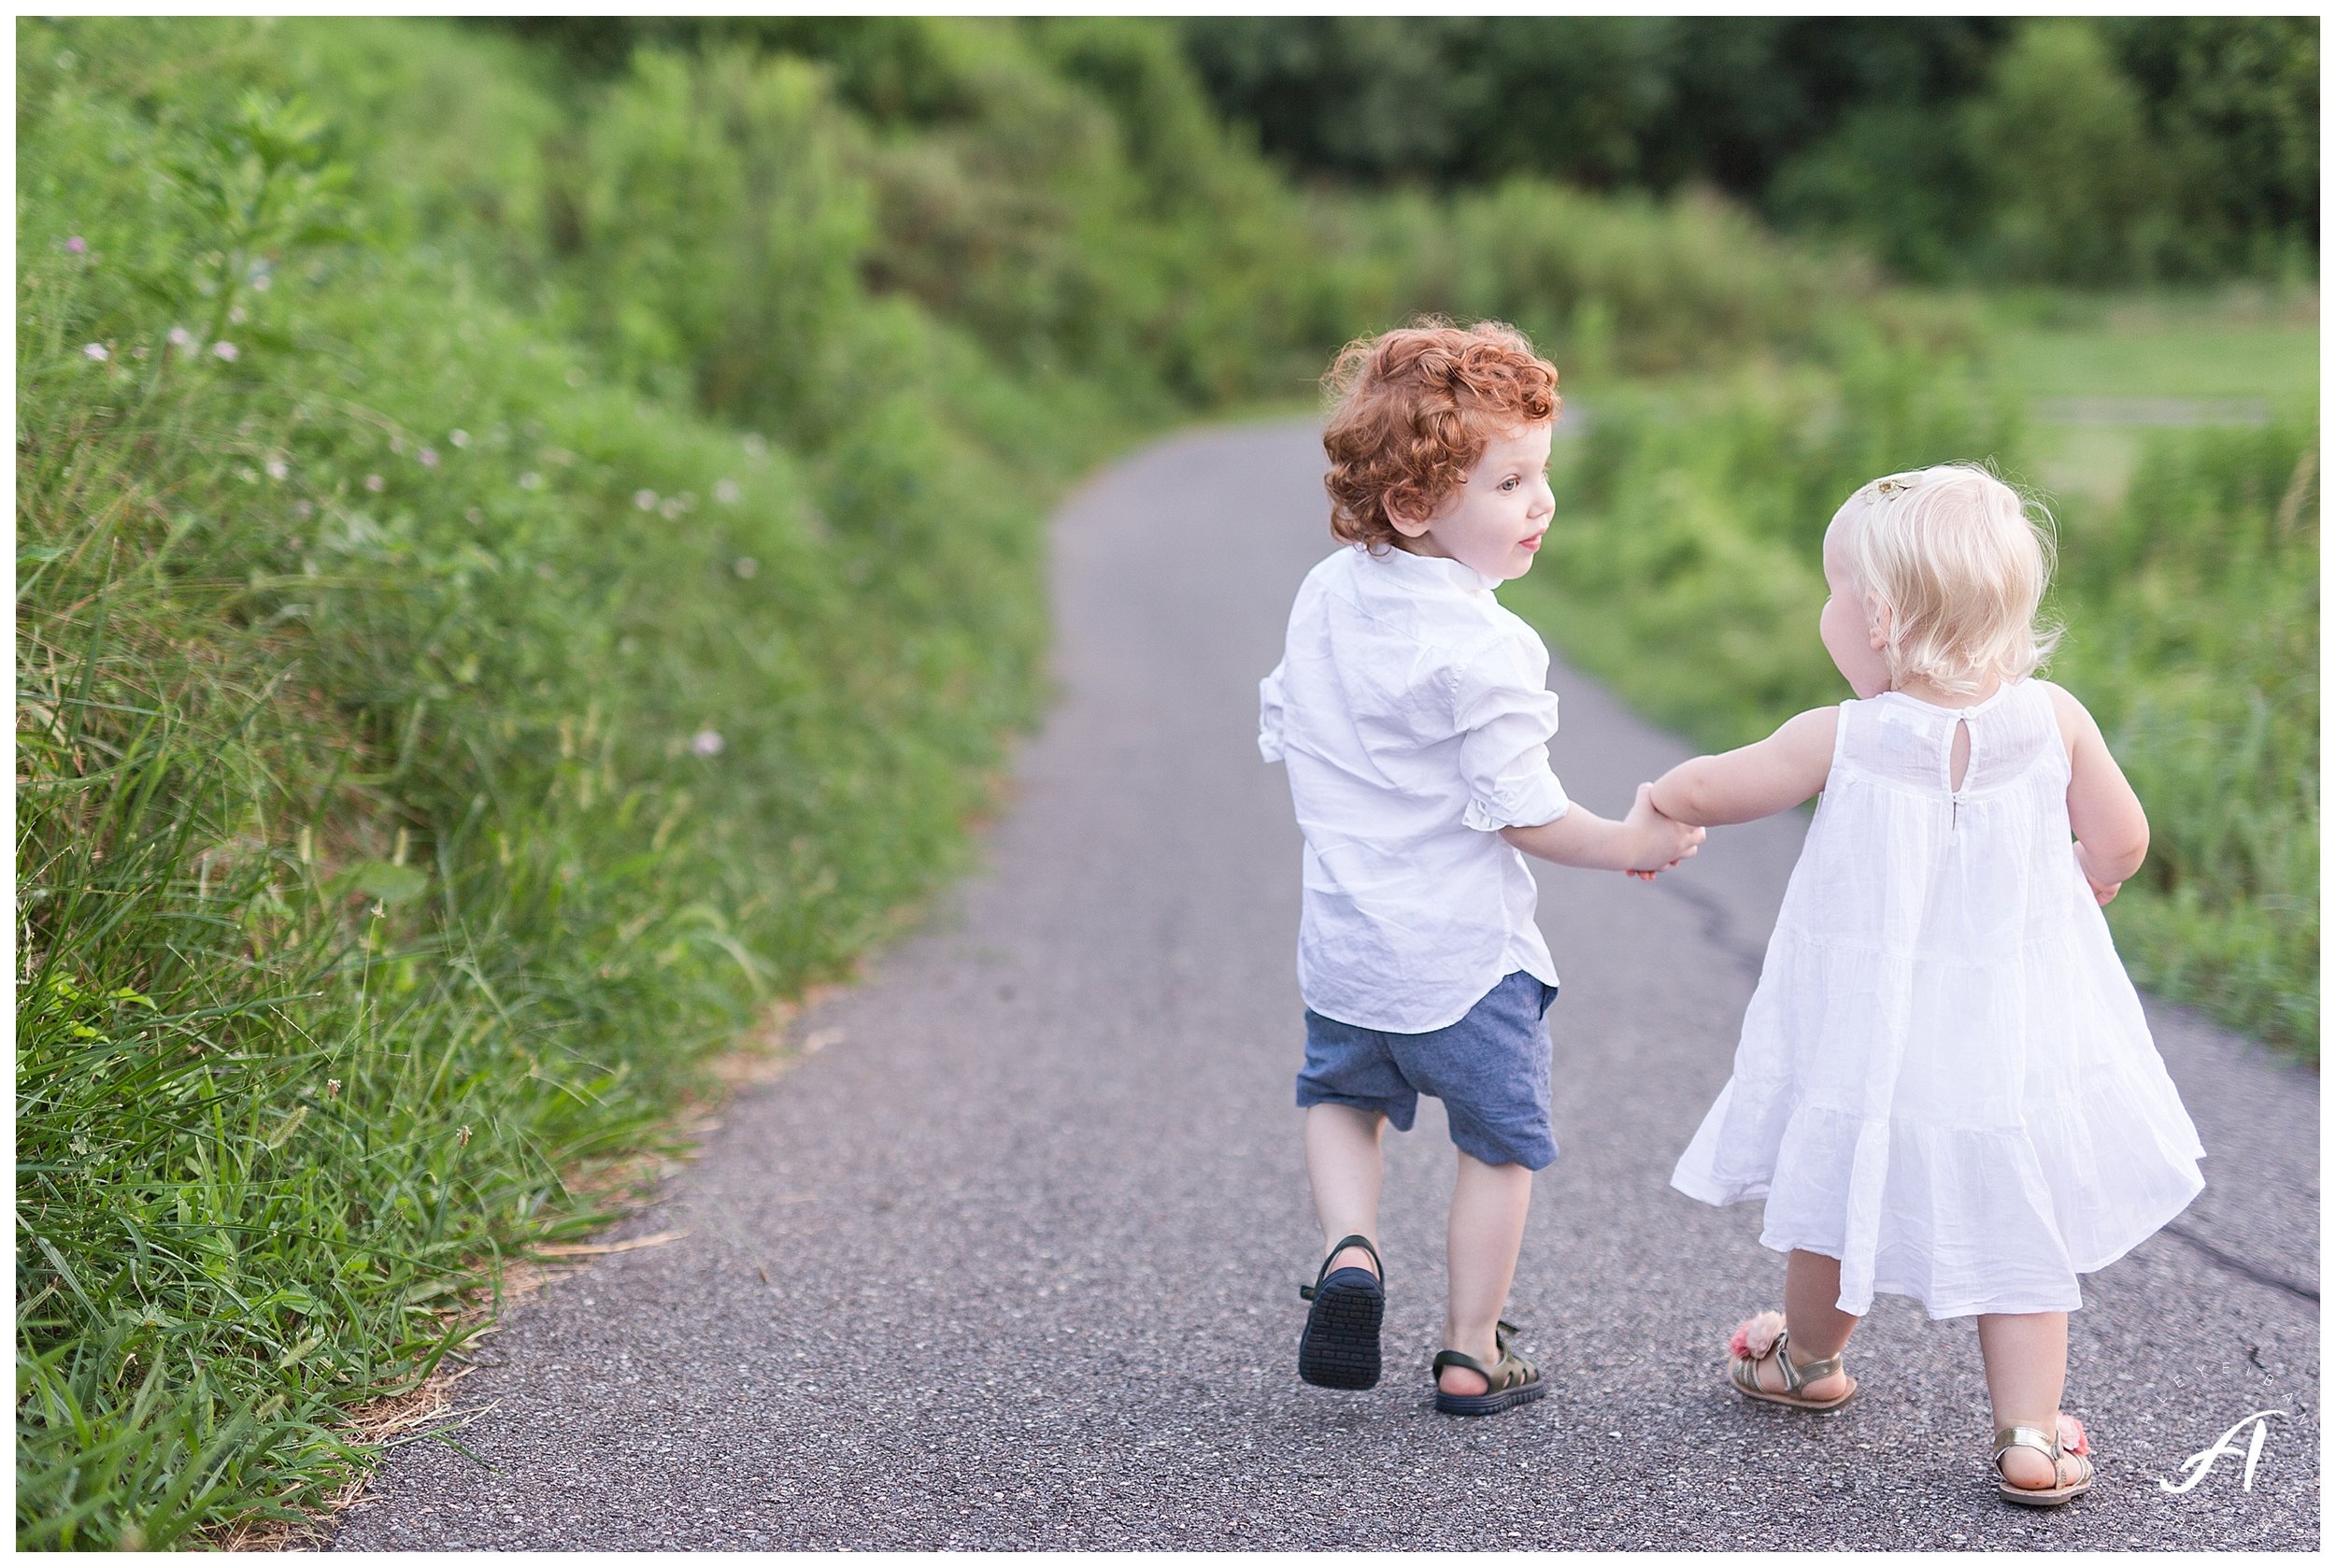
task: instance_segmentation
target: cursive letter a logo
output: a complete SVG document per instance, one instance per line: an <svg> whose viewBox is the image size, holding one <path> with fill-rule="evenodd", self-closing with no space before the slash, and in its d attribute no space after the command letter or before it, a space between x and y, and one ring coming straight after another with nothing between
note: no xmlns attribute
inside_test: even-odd
<svg viewBox="0 0 2336 1568"><path fill-rule="evenodd" d="M2184 1461L2185 1478L2178 1484L2160 1478L2158 1484L2163 1491L2175 1494L2186 1493L2201 1482L2222 1456L2236 1456L2243 1451L2233 1443L2241 1430L2253 1423L2254 1431L2244 1449L2243 1490L2251 1491L2256 1466L2265 1442L2267 1418L2287 1415L2283 1409L2254 1412L2235 1423L2211 1446Z"/></svg>

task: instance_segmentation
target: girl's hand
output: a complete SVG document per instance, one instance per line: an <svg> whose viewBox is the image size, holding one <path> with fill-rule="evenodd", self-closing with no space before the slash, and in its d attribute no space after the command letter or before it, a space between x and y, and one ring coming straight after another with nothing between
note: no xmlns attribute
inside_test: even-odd
<svg viewBox="0 0 2336 1568"><path fill-rule="evenodd" d="M2116 896L2122 885L2123 878L2106 879L2096 873L2083 843L2079 842L2076 847L2077 862L2099 906L2105 906Z"/></svg>
<svg viewBox="0 0 2336 1568"><path fill-rule="evenodd" d="M1639 863L1627 868L1631 874L1648 880L1695 854L1706 833L1702 827L1674 820L1661 813L1653 803L1654 786L1650 783L1639 784L1631 812L1625 820L1625 828L1633 834L1640 851L1632 857Z"/></svg>

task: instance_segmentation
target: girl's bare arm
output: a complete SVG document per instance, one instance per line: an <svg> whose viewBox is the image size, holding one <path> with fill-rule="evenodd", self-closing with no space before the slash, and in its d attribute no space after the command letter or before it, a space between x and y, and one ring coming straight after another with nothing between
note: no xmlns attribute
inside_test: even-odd
<svg viewBox="0 0 2336 1568"><path fill-rule="evenodd" d="M1674 767L1655 784L1654 805L1664 815L1684 822L1713 825L1748 821L1795 806L1821 791L1830 764L1839 716L1837 708L1826 707L1796 715L1767 738L1723 754L1694 758Z"/></svg>
<svg viewBox="0 0 2336 1568"><path fill-rule="evenodd" d="M1694 855L1704 835L1701 827L1666 819L1650 805L1651 785L1640 784L1630 814L1620 821L1603 819L1576 805L1550 822L1532 826L1511 826L1500 830L1507 843L1534 857L1571 866L1646 874L1659 872Z"/></svg>
<svg viewBox="0 0 2336 1568"><path fill-rule="evenodd" d="M2106 905L2144 860L2149 843L2148 822L2140 802L2109 749L2096 721L2079 701L2064 690L2046 681L2061 733L2069 748L2072 776L2067 796L2071 825L2076 839L2079 862L2099 904Z"/></svg>

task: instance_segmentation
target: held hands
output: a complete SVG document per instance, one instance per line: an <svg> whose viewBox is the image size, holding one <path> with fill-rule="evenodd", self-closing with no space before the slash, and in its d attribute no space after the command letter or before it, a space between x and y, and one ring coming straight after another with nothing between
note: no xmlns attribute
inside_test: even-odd
<svg viewBox="0 0 2336 1568"><path fill-rule="evenodd" d="M1683 823L1663 815L1653 804L1653 784L1642 783L1637 790L1633 805L1623 825L1640 849L1625 875L1650 882L1661 872L1675 867L1682 860L1694 856L1705 836L1704 828Z"/></svg>

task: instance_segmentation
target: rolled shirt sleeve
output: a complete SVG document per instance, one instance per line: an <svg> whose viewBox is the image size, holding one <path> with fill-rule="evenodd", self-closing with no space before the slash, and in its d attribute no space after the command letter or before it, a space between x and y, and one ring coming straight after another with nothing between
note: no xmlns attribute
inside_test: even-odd
<svg viewBox="0 0 2336 1568"><path fill-rule="evenodd" d="M1268 763L1282 761L1284 754L1285 691L1282 664L1277 663L1274 670L1261 679L1260 686L1260 713L1258 743L1262 759Z"/></svg>
<svg viewBox="0 0 2336 1568"><path fill-rule="evenodd" d="M1455 678L1455 719L1460 734L1460 768L1470 795L1462 816L1466 827L1489 833L1508 826L1537 826L1559 819L1570 808L1570 801L1550 764L1546 745L1559 727L1559 699L1545 685L1547 655L1535 637L1529 648L1519 639L1503 636L1460 668Z"/></svg>

